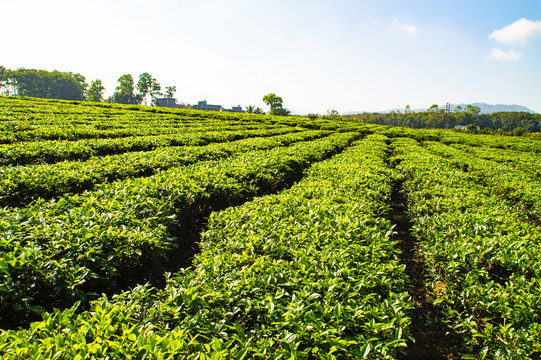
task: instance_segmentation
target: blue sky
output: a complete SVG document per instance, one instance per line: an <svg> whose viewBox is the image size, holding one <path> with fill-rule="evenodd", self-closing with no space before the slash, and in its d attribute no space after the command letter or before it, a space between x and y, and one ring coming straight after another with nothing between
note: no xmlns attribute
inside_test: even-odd
<svg viewBox="0 0 541 360"><path fill-rule="evenodd" d="M433 104L480 102L495 104L521 104L541 113L541 0L486 1L482 0L459 1L337 0L279 0L275 1L245 0L132 0L65 1L61 0L17 0L2 4L4 34L0 54L0 64L13 69L21 67L78 72L86 76L88 82L99 77L103 82L108 96L113 92L121 75L129 72L136 79L143 72L150 72L163 87L175 84L179 101L193 104L200 100L229 107L240 104L265 107L261 98L272 91L282 97L286 107L299 114L324 113L329 109L341 111L376 111L399 107L426 108Z"/></svg>

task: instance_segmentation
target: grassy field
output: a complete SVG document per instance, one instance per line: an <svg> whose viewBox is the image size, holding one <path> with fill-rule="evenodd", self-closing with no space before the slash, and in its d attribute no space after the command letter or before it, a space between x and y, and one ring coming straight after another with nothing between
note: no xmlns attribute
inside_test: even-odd
<svg viewBox="0 0 541 360"><path fill-rule="evenodd" d="M541 142L527 138L465 134L460 132L395 128L349 121L201 111L0 96L0 354L3 359L237 359L540 359L541 347Z"/></svg>

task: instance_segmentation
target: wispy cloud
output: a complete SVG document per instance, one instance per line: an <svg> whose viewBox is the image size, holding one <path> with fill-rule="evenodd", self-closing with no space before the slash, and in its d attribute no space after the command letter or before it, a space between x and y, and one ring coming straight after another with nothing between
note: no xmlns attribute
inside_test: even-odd
<svg viewBox="0 0 541 360"><path fill-rule="evenodd" d="M517 44L524 43L531 38L533 38L541 36L541 20L532 21L525 18L521 18L513 23L502 28L494 31L489 35L489 39L493 39L500 43L507 44Z"/></svg>
<svg viewBox="0 0 541 360"><path fill-rule="evenodd" d="M403 31L412 34L416 34L418 33L418 29L416 26L409 24L405 24L400 21L395 19L392 24L393 27L398 28Z"/></svg>
<svg viewBox="0 0 541 360"><path fill-rule="evenodd" d="M494 60L515 61L519 60L522 56L522 54L517 52L512 49L511 49L507 51L501 49L495 48L493 48L490 52L489 57L488 55L487 59Z"/></svg>
<svg viewBox="0 0 541 360"><path fill-rule="evenodd" d="M407 25L407 24L402 26L402 29L409 33L410 33L414 34L418 32L418 30L416 26L412 25Z"/></svg>

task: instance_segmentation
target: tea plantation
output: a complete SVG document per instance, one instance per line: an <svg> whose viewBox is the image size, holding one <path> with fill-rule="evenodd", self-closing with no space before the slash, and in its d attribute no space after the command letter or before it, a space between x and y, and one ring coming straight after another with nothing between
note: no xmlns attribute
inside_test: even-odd
<svg viewBox="0 0 541 360"><path fill-rule="evenodd" d="M533 138L478 135L447 131L394 128L351 121L188 110L1 96L0 101L0 353L2 359L448 359L540 359L541 348L541 143ZM413 273L405 256L401 227L414 239L410 255L422 271ZM393 212L407 217L407 225L395 223Z"/></svg>

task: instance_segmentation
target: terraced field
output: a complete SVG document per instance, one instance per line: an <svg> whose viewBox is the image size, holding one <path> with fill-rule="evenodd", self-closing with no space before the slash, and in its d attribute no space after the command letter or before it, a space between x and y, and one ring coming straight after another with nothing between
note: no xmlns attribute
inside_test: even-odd
<svg viewBox="0 0 541 360"><path fill-rule="evenodd" d="M3 359L363 359L539 359L541 355L541 250L540 147L535 140L392 128L351 122L115 105L0 97L0 329L0 354Z"/></svg>

